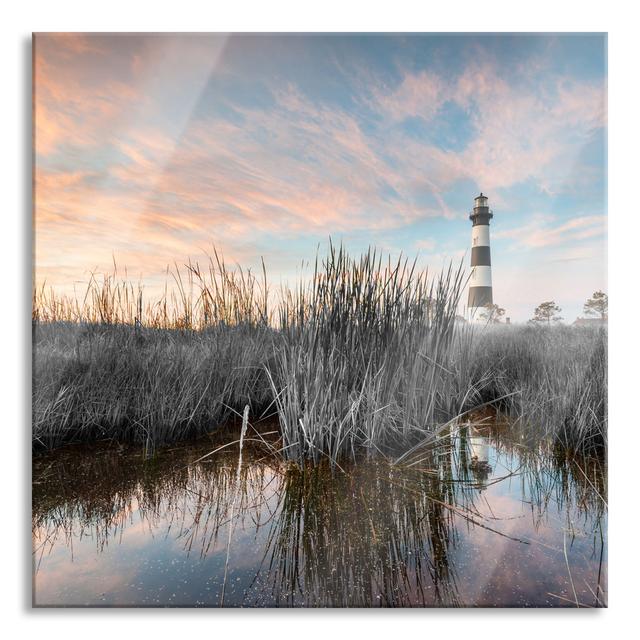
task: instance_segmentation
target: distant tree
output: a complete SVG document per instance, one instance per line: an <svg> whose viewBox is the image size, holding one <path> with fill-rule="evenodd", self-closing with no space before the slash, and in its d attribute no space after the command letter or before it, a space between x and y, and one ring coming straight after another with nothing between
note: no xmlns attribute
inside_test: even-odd
<svg viewBox="0 0 640 640"><path fill-rule="evenodd" d="M480 318L488 323L500 323L502 318L505 313L505 309L501 308L498 304L486 304L480 314Z"/></svg>
<svg viewBox="0 0 640 640"><path fill-rule="evenodd" d="M545 323L549 325L553 322L557 322L563 319L562 317L558 315L561 309L554 301L548 301L540 304L534 311L534 317L530 322L537 323Z"/></svg>
<svg viewBox="0 0 640 640"><path fill-rule="evenodd" d="M608 316L608 295L600 290L593 293L591 298L588 299L584 305L584 313L588 315L599 315L602 320L606 320Z"/></svg>

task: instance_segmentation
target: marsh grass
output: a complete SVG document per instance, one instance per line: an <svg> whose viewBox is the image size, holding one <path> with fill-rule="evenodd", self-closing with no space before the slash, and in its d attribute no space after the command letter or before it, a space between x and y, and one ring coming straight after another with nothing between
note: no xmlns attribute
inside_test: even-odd
<svg viewBox="0 0 640 640"><path fill-rule="evenodd" d="M596 451L606 449L607 437L607 330L602 328L557 326L551 327L524 326L520 327L487 327L477 335L474 345L475 376L482 375L482 362L491 363L493 373L482 393L487 399L504 398L500 405L513 419L523 438L551 438L563 448L574 451Z"/></svg>
<svg viewBox="0 0 640 640"><path fill-rule="evenodd" d="M462 270L449 269L432 280L405 259L384 263L374 250L355 260L332 246L328 258L316 268L312 281L286 297L280 308L279 326L280 343L269 378L284 438L298 458L309 457L317 461L326 455L335 460L345 453L353 456L360 446L377 451L398 442L410 442L423 435L460 408L467 388L462 389L451 369L454 355L454 318L463 284Z"/></svg>
<svg viewBox="0 0 640 640"><path fill-rule="evenodd" d="M157 300L146 299L143 288L118 275L117 269L101 278L92 275L83 296L61 297L43 285L33 293L33 447L50 449L67 442L108 439L141 443L148 455L158 446L202 435L239 416L247 404L253 420L276 416L282 438L280 453L289 459L338 462L343 457L355 458L359 453L397 454L417 446L463 412L492 401L511 414L524 435L546 438L575 449L603 449L606 444L606 331L574 328L478 327L456 324L456 313L466 281L461 265L432 276L404 258L393 261L372 250L355 259L339 247L331 246L325 260L316 260L311 278L274 293L268 290L265 266L259 276L239 268L230 269L216 252L204 266L192 262L169 271L164 294Z"/></svg>

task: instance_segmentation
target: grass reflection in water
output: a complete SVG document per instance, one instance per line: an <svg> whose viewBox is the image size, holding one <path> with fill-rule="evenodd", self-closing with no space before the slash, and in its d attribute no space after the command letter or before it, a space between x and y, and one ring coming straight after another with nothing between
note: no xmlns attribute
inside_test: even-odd
<svg viewBox="0 0 640 640"><path fill-rule="evenodd" d="M521 446L512 433L492 427L464 426L441 436L435 446L415 451L396 465L380 456L343 465L341 471L324 464L298 466L272 457L256 441L246 443L236 506L232 514L238 447L229 447L194 464L213 446L209 443L166 450L149 461L131 449L98 447L65 450L35 459L33 505L35 603L39 605L220 605L230 517L235 518L224 606L605 606L606 602L606 473L599 460L568 461L539 446L534 450Z"/></svg>

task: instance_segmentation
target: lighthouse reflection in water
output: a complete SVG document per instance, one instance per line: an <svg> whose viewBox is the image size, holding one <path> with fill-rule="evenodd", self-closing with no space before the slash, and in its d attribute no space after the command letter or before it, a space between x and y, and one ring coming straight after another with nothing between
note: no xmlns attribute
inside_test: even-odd
<svg viewBox="0 0 640 640"><path fill-rule="evenodd" d="M482 490L486 487L486 482L492 470L489 460L489 445L487 439L483 434L482 430L469 424L468 435L469 433L469 453L470 451L469 467L478 483L478 488Z"/></svg>

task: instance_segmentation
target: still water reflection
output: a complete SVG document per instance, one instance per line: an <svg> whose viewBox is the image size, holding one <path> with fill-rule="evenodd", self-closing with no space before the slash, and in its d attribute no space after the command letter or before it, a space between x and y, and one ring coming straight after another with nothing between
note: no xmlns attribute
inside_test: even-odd
<svg viewBox="0 0 640 640"><path fill-rule="evenodd" d="M194 463L212 448L210 443L174 448L145 463L138 450L122 448L69 449L34 460L33 520L34 596L35 605L162 606L441 606L606 606L606 479L600 462L567 463L542 450L528 451L493 430L465 426L443 439L439 446L415 454L398 466L379 458L359 461L333 473L325 466L302 469L264 455L264 450L245 448L238 493L235 489L237 453L232 447Z"/></svg>

